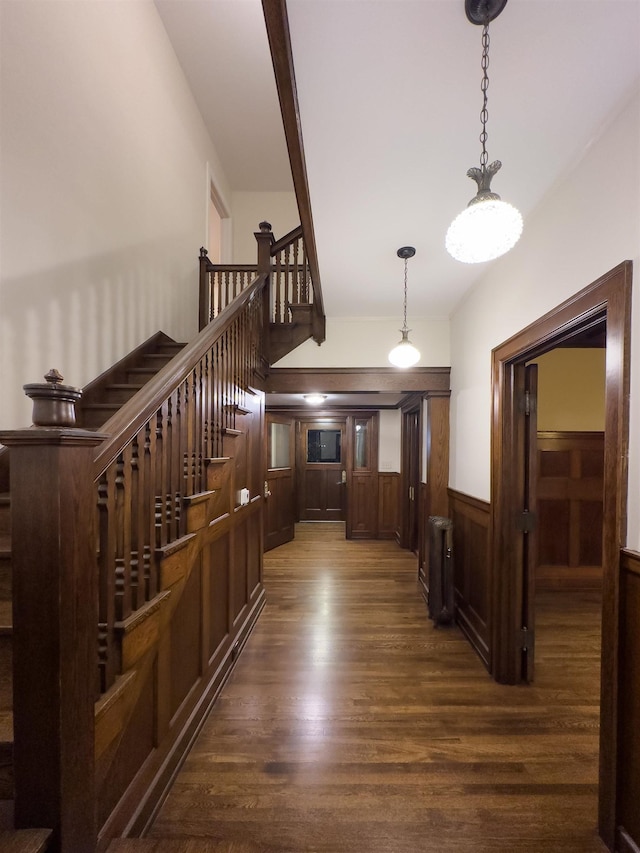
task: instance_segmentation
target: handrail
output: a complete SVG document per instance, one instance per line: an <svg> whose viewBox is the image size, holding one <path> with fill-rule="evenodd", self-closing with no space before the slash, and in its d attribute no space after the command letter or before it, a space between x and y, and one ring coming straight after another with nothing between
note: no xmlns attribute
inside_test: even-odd
<svg viewBox="0 0 640 853"><path fill-rule="evenodd" d="M303 236L302 226L300 225L295 228L275 242L271 247L271 256L273 257L279 253L283 249Z"/></svg>
<svg viewBox="0 0 640 853"><path fill-rule="evenodd" d="M262 287L267 277L265 274L256 277L250 286L235 298L225 311L205 327L196 338L156 374L138 393L135 397L124 404L105 424L101 431L111 435L97 448L94 466L94 475L96 480L117 457L173 390L178 385L186 378L195 363L203 357L214 341L226 331L243 308Z"/></svg>

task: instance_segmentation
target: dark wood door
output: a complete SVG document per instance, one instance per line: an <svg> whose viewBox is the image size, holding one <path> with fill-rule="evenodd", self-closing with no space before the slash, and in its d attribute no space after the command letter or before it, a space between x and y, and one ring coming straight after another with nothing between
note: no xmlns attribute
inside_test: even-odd
<svg viewBox="0 0 640 853"><path fill-rule="evenodd" d="M403 473L402 480L403 484L402 509L402 546L417 553L419 546L419 525L420 521L419 508L420 480L420 411L417 409L403 414L402 444L403 448Z"/></svg>
<svg viewBox="0 0 640 853"><path fill-rule="evenodd" d="M290 417L268 414L266 418L266 452L267 468L264 485L265 508L264 517L264 550L268 551L293 539L295 526L295 445L294 422Z"/></svg>
<svg viewBox="0 0 640 853"><path fill-rule="evenodd" d="M298 516L301 521L343 521L345 517L346 469L347 449L345 445L346 425L345 420L300 421L298 448Z"/></svg>
<svg viewBox="0 0 640 853"><path fill-rule="evenodd" d="M523 391L523 412L524 416L523 429L523 511L519 525L522 530L523 565L522 580L522 679L527 682L533 681L535 664L534 658L535 616L535 581L538 558L537 551L537 369L536 363L524 367L522 371Z"/></svg>

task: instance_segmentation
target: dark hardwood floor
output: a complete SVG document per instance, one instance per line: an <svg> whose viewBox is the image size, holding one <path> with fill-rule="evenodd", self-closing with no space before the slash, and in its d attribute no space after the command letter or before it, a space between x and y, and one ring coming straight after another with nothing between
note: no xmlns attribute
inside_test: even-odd
<svg viewBox="0 0 640 853"><path fill-rule="evenodd" d="M511 688L494 684L457 628L433 628L418 589L415 557L388 541L345 541L343 524L298 524L296 540L264 556L268 603L232 675L148 835L149 850L183 850L174 842L165 849L158 839L200 838L204 844L183 849L278 851L284 853L447 853L454 851L529 853L588 853L605 849L596 835L599 662L599 600L594 593L547 593L539 596L536 684Z"/></svg>

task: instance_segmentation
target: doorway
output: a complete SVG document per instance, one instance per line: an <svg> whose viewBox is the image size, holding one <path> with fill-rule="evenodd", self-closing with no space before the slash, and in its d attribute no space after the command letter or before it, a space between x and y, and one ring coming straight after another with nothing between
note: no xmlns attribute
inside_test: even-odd
<svg viewBox="0 0 640 853"><path fill-rule="evenodd" d="M625 262L494 350L492 356L492 387L493 395L491 465L491 519L492 555L491 602L492 674L499 682L515 684L523 679L523 652L533 657L523 630L534 617L529 590L528 538L530 534L526 520L525 446L527 441L525 363L583 333L604 321L607 329L605 408L605 434L603 502L603 547L602 662L600 739L599 831L607 846L614 849L616 812L618 702L619 582L619 554L626 537L626 452L628 441L628 408L631 306L631 262Z"/></svg>

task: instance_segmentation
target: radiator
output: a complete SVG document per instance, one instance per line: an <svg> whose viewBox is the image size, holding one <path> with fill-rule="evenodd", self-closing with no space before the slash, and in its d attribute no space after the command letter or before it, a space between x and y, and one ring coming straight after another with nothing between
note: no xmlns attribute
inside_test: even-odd
<svg viewBox="0 0 640 853"><path fill-rule="evenodd" d="M427 601L429 617L434 620L436 626L452 623L455 609L452 543L452 533L453 523L451 519L437 516L430 516L428 523L429 565L428 575L429 581L429 588Z"/></svg>

